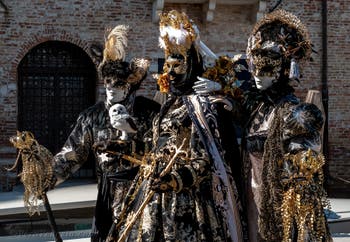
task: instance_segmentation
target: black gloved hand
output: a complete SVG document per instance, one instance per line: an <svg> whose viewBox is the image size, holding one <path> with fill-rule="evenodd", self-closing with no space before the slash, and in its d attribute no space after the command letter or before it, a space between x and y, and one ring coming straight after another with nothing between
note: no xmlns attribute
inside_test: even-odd
<svg viewBox="0 0 350 242"><path fill-rule="evenodd" d="M169 191L175 191L177 187L177 183L175 178L174 175L170 174L168 174L161 177L155 178L151 185L151 189L157 192L161 193Z"/></svg>

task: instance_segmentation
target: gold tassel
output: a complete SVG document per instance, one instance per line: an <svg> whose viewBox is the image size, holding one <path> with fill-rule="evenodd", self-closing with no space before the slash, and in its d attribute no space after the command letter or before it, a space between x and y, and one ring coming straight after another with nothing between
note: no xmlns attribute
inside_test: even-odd
<svg viewBox="0 0 350 242"><path fill-rule="evenodd" d="M297 171L289 178L286 186L288 186L288 190L283 193L281 209L283 225L283 242L291 241L293 223L296 222L298 234L297 242L310 241L322 241L327 235L325 218L323 212L323 206L328 204L324 202L326 194L323 187L323 174L322 167L325 162L325 160L322 154L317 154L310 149L307 151L300 152L296 154L287 154L284 159L291 161L294 167Z"/></svg>

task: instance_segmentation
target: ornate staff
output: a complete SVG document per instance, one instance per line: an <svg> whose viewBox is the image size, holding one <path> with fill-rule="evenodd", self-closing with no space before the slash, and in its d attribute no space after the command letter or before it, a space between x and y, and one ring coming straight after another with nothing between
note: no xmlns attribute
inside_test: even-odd
<svg viewBox="0 0 350 242"><path fill-rule="evenodd" d="M46 192L50 186L53 172L51 161L54 158L50 151L40 144L34 139L34 135L30 132L26 131L21 132L17 131L17 135L10 138L10 142L19 150L15 163L11 168L7 169L9 171L13 171L18 166L20 157L22 158L22 170L19 174L20 177L25 189L23 198L25 207L26 207L30 216L36 213L40 214L38 206L38 200L42 200L46 209L49 222L55 238L55 242L62 242L62 239L57 229L57 227Z"/></svg>
<svg viewBox="0 0 350 242"><path fill-rule="evenodd" d="M123 232L117 241L117 242L121 242L125 241L128 235L136 221L142 213L144 209L149 202L152 198L156 191L150 190L148 194L146 195L145 199L140 206L133 216L126 224L126 226ZM176 158L181 154L186 153L182 148L185 144L186 138L185 138L182 143L179 147L173 147L175 148L175 152L173 156L167 165L164 169L160 174L160 177L162 177L169 173L171 170Z"/></svg>

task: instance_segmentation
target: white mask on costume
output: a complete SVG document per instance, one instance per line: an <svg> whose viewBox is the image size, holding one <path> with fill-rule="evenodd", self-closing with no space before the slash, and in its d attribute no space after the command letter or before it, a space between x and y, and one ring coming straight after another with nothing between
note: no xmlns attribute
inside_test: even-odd
<svg viewBox="0 0 350 242"><path fill-rule="evenodd" d="M130 89L130 85L126 85L122 87L111 87L107 86L106 89L106 95L107 103L112 104L117 103L124 100L127 96L129 93Z"/></svg>
<svg viewBox="0 0 350 242"><path fill-rule="evenodd" d="M254 76L254 78L257 89L261 90L265 90L272 86L273 83L275 78L270 76Z"/></svg>

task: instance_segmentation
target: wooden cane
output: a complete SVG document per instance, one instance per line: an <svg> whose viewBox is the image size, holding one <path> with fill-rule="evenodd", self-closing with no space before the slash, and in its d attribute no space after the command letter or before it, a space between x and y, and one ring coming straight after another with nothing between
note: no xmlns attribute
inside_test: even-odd
<svg viewBox="0 0 350 242"><path fill-rule="evenodd" d="M48 219L50 224L50 226L54 234L55 240L57 242L62 242L62 239L58 231L57 226L52 210L47 196L46 193L43 193L42 198L47 214Z"/></svg>

